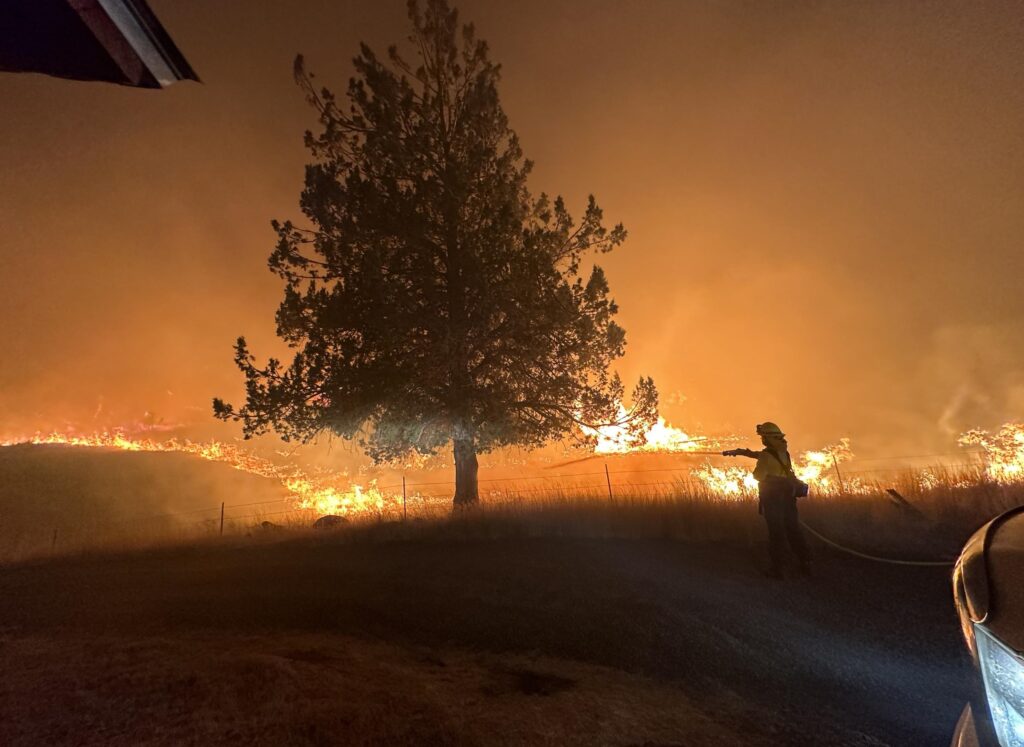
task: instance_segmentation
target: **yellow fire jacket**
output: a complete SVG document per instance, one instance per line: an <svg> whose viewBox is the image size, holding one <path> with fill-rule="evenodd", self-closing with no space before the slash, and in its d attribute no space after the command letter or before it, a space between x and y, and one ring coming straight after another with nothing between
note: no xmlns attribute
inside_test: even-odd
<svg viewBox="0 0 1024 747"><path fill-rule="evenodd" d="M754 478L760 483L767 477L773 476L782 477L792 477L792 463L788 450L777 457L770 449L766 448L756 452L748 449L735 449L737 454L753 458L757 460L753 473Z"/></svg>

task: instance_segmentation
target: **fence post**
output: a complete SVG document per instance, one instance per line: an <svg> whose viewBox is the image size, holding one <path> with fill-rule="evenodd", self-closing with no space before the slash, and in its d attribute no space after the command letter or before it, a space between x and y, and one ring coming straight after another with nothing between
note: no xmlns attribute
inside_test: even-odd
<svg viewBox="0 0 1024 747"><path fill-rule="evenodd" d="M402 481L403 497L403 521L407 521L407 507L406 503L407 499L406 490L406 477L403 473Z"/></svg>
<svg viewBox="0 0 1024 747"><path fill-rule="evenodd" d="M605 463L604 467L605 471L608 490L609 500L614 501L613 497L612 488L610 480L610 475L607 463Z"/></svg>
<svg viewBox="0 0 1024 747"><path fill-rule="evenodd" d="M224 524L224 518L225 504L223 500L220 509L220 535L223 536Z"/></svg>
<svg viewBox="0 0 1024 747"><path fill-rule="evenodd" d="M841 473L839 469L837 460L835 456L834 452L829 452L832 459L834 468L838 479L841 492L845 494L845 487L843 479Z"/></svg>

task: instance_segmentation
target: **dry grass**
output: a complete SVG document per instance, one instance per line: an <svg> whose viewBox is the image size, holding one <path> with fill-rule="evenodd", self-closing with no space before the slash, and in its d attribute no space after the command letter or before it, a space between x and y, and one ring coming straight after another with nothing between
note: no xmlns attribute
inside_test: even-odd
<svg viewBox="0 0 1024 747"><path fill-rule="evenodd" d="M0 453L0 564L61 555L222 541L219 505L222 499L227 505L222 538L260 541L311 533L316 512L289 510L291 501L261 480L220 465L198 462L183 456L85 452L58 448L15 448ZM335 536L356 541L414 538L437 539L522 537L661 538L695 542L727 542L751 545L763 541L764 529L753 497L722 498L687 478L640 485L616 484L610 500L606 484L550 481L538 489L537 483L508 481L483 485L480 507L453 514L448 496L409 496L406 518L399 503L352 518ZM873 483L857 482L857 492L810 497L800 504L803 518L822 533L864 551L886 553L901 557L945 557L955 554L971 532L994 515L1024 501L1024 484L1004 485L988 481L979 470L934 468L873 476ZM884 489L894 487L907 502L894 501Z"/></svg>
<svg viewBox="0 0 1024 747"><path fill-rule="evenodd" d="M412 539L450 540L484 538L556 537L645 539L650 538L751 545L762 544L765 530L753 497L725 499L682 482L676 488L617 488L611 500L603 489L558 491L524 497L512 486L502 494L492 493L476 509L452 513L447 503L416 514L410 522L386 515L354 522L338 534L353 541ZM903 557L940 559L954 557L971 533L994 516L1024 501L1024 485L1002 485L984 480L977 474L932 472L936 484L922 488L919 473L902 473L885 482L866 487L865 492L811 497L800 502L801 517L812 526L837 541L864 551ZM904 500L896 499L885 491L892 485Z"/></svg>

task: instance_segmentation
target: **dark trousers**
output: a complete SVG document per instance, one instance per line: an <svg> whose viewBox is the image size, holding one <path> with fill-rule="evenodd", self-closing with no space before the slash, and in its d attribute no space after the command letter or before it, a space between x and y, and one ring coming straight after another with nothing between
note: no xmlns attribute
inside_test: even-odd
<svg viewBox="0 0 1024 747"><path fill-rule="evenodd" d="M787 495L770 494L762 496L762 511L767 524L769 537L769 551L772 568L780 571L785 560L787 540L793 553L801 564L806 564L809 560L809 551L799 523L796 498Z"/></svg>

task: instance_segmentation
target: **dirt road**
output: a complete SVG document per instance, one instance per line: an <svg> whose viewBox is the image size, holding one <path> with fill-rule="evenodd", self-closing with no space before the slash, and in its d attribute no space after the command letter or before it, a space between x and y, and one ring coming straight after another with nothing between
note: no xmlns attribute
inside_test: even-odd
<svg viewBox="0 0 1024 747"><path fill-rule="evenodd" d="M528 657L622 673L635 689L648 686L678 693L710 725L754 743L946 745L966 695L970 678L944 570L880 566L820 552L814 578L773 582L759 576L760 548L727 548L648 540L525 539L521 540L344 544L306 540L265 545L180 549L101 558L70 559L0 570L0 631L6 644L0 647L0 722L22 718L26 701L14 691L32 692L34 679L51 678L68 652L93 640L206 641L222 640L235 649L245 637L328 636L461 655ZM102 723L104 708L83 706L81 718ZM528 737L496 732L494 742L530 741ZM570 685L543 694L554 703ZM45 706L36 706L34 719L50 719ZM75 733L74 717L62 733ZM652 739L638 733L634 744Z"/></svg>

